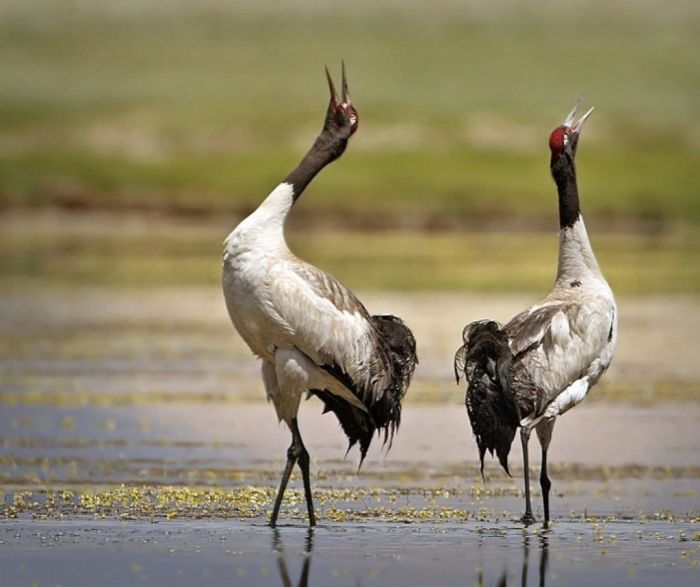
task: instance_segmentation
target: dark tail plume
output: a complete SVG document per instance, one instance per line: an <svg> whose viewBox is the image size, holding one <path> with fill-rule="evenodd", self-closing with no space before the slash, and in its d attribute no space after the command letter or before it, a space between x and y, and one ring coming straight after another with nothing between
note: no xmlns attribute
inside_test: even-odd
<svg viewBox="0 0 700 587"><path fill-rule="evenodd" d="M384 444L388 442L390 447L393 440L393 435L400 425L401 417L401 404L412 378L418 360L416 352L416 341L411 331L400 318L392 315L377 315L372 317L375 326L386 343L389 361L393 372L390 384L375 404L370 408L378 429L384 431Z"/></svg>
<svg viewBox="0 0 700 587"><path fill-rule="evenodd" d="M468 324L463 331L463 344L456 352L454 363L455 375L458 383L462 376L466 379L467 387L465 402L472 429L479 449L482 477L484 465L484 457L487 449L491 455L495 451L504 470L509 474L508 463L508 456L519 422L516 406L509 389L508 380L512 357L506 336L497 321L483 320Z"/></svg>
<svg viewBox="0 0 700 587"><path fill-rule="evenodd" d="M389 315L372 316L372 320L382 342L391 374L389 385L379 394L376 400L366 405L367 413L361 410L325 390L312 390L325 404L324 413L331 411L336 415L349 441L348 450L358 442L361 454L360 467L365 457L375 433L384 434L383 442L391 444L394 435L400 424L401 418L401 403L410 383L417 361L415 339L411 331L399 318ZM348 376L338 368L325 366L325 368L350 389L355 390L358 397L363 397Z"/></svg>

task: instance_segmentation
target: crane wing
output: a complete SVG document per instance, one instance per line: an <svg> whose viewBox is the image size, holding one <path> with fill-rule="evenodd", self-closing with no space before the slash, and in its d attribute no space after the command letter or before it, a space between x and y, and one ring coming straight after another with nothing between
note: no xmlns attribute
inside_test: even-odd
<svg viewBox="0 0 700 587"><path fill-rule="evenodd" d="M612 326L615 319L614 308L597 298L591 297L577 302L556 300L535 307L517 316L504 327L514 358L512 374L514 386L523 385L534 386L542 395L542 407L550 402L571 384L593 370L602 373L610 362L611 354L605 352L611 341Z"/></svg>
<svg viewBox="0 0 700 587"><path fill-rule="evenodd" d="M386 352L378 342L378 334L369 314L360 301L344 286L330 275L304 262L293 260L271 282L271 297L274 301L274 312L288 333L291 343L314 361L317 365L341 372L350 381L344 380L344 384L352 383L352 388L364 402L376 400L390 381L391 372Z"/></svg>
<svg viewBox="0 0 700 587"><path fill-rule="evenodd" d="M567 326L560 317L566 317L574 305L559 301L555 301L532 307L514 317L503 329L508 338L510 349L515 357L545 343L545 338L551 333L553 325L557 330L557 334L563 334L559 332Z"/></svg>

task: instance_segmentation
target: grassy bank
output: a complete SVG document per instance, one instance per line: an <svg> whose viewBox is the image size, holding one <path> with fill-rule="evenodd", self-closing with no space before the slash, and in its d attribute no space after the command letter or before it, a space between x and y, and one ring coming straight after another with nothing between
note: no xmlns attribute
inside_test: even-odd
<svg viewBox="0 0 700 587"><path fill-rule="evenodd" d="M0 283L23 282L70 285L96 285L156 287L166 285L205 285L219 283L223 239L235 223L237 218L197 220L147 215L24 213L0 217ZM556 231L540 232L420 232L399 230L368 232L324 230L321 224L312 230L293 230L290 235L291 246L298 255L335 275L352 288L372 289L547 292L555 274L557 249ZM619 294L700 294L700 240L695 232L628 234L604 232L591 225L590 230L597 255L614 290Z"/></svg>
<svg viewBox="0 0 700 587"><path fill-rule="evenodd" d="M310 188L296 211L301 218L312 216L339 217L351 227L366 226L452 228L468 225L546 227L556 218L556 192L548 172L548 159L545 153L534 154L486 151L467 148L445 152L352 153L324 173ZM240 214L253 209L296 163L300 155L287 152L258 152L216 157L175 157L159 162L145 162L66 151L17 155L0 160L0 172L6 205L61 205L65 207L117 210L158 210L193 213ZM696 153L646 150L642 152L586 151L583 145L579 158L580 183L586 215L612 227L629 231L645 225L660 228L676 223L700 223L700 199L696 190L700 184L700 158Z"/></svg>

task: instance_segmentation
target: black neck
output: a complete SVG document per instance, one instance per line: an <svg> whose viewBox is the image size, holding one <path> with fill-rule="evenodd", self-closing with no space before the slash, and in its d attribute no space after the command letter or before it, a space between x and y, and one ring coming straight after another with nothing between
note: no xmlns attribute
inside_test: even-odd
<svg viewBox="0 0 700 587"><path fill-rule="evenodd" d="M557 186L559 201L559 206L560 228L572 227L580 215L580 208L575 168L573 161L568 154L563 154L559 156L553 156L550 167L552 175Z"/></svg>
<svg viewBox="0 0 700 587"><path fill-rule="evenodd" d="M317 138L311 148L303 158L297 167L283 180L293 186L293 194L294 202L300 196L306 187L319 172L328 164L342 155L347 145L347 138L343 138L324 130Z"/></svg>

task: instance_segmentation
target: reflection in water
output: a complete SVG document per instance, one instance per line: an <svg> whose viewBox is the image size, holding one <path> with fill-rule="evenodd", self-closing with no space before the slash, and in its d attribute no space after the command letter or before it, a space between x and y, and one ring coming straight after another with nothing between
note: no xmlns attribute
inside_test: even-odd
<svg viewBox="0 0 700 587"><path fill-rule="evenodd" d="M539 569L539 586L544 587L546 583L546 575L548 563L548 537L544 534L539 536L539 549L540 554ZM528 583L528 567L530 544L530 535L525 533L524 539L523 567L521 577L521 587L526 587Z"/></svg>
<svg viewBox="0 0 700 587"><path fill-rule="evenodd" d="M273 549L277 555L277 562L283 587L294 587L290 578L286 563L284 548L280 533L278 529L273 529ZM308 587L310 565L313 546L313 528L308 527L305 542L304 560L299 580L296 587Z"/></svg>
<svg viewBox="0 0 700 587"><path fill-rule="evenodd" d="M539 587L545 587L548 562L548 538L545 534L538 537L540 558L539 559ZM523 558L520 582L521 587L527 587L528 583L528 578L530 551L530 541L531 537L527 532L524 536L523 549ZM508 583L508 571L504 570L500 578L496 584L499 587L506 587ZM480 568L477 579L477 587L484 587L484 583L483 568Z"/></svg>
<svg viewBox="0 0 700 587"><path fill-rule="evenodd" d="M283 587L309 587L310 566L313 548L314 528L307 528L305 539L304 557L301 572L297 584L293 583L288 570L284 542L278 529L273 529L273 550L276 554L278 567L281 581ZM524 532L523 539L522 564L520 578L520 587L527 587L529 578L530 556L531 549L539 552L538 583L539 587L545 587L548 567L548 537L545 533L535 536ZM504 569L497 582L493 584L499 587L506 587L509 583L508 569ZM478 572L476 586L485 587L483 565ZM484 546L480 539L480 547Z"/></svg>
<svg viewBox="0 0 700 587"><path fill-rule="evenodd" d="M540 587L545 587L547 569L548 563L548 540L546 535L541 537L540 554L539 581Z"/></svg>

